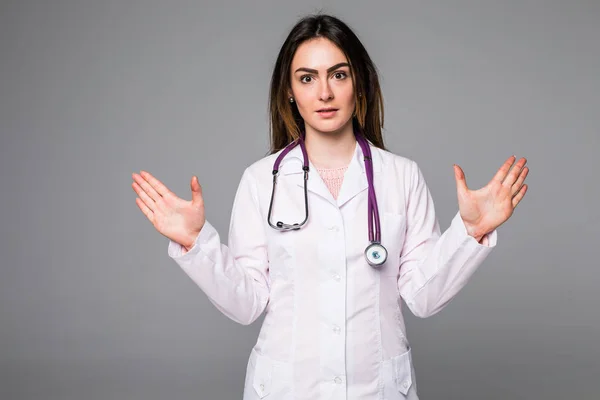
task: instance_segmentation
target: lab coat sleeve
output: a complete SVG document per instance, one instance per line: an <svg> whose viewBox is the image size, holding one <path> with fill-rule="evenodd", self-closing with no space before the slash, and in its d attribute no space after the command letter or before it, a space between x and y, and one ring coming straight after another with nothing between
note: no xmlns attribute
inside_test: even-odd
<svg viewBox="0 0 600 400"><path fill-rule="evenodd" d="M468 234L459 212L454 216L448 229L441 235L433 201L421 171L416 162L411 160L411 171L409 179L406 211L406 236L400 256L400 268L398 284L400 294L413 314L419 317L428 317L442 310L456 294L462 289L478 267L496 245L497 239L497 230L488 233L482 245L474 238Z"/></svg>
<svg viewBox="0 0 600 400"><path fill-rule="evenodd" d="M212 303L224 314L232 320L244 325L249 325L259 317L266 307L269 297L268 263L264 227L259 208L255 182L247 168L243 175L235 196L230 223L228 246L221 243L220 235L207 220L201 230L192 248L184 255L182 245L169 241L168 254L204 292Z"/></svg>

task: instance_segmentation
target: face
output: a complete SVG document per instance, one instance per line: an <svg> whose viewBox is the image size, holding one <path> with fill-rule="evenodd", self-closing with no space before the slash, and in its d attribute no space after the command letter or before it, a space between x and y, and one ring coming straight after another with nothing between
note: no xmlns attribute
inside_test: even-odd
<svg viewBox="0 0 600 400"><path fill-rule="evenodd" d="M335 134L351 128L351 120L355 106L353 82L347 58L339 48L329 40L324 38L317 38L302 43L298 48L292 60L290 73L291 87L288 97L293 97L300 113L305 122L307 134L312 131L324 134Z"/></svg>

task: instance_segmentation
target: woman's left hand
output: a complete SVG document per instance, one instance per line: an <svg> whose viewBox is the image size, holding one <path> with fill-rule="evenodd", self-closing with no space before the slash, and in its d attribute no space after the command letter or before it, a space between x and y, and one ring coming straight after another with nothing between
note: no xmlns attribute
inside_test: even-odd
<svg viewBox="0 0 600 400"><path fill-rule="evenodd" d="M527 185L523 183L529 171L529 167L524 167L527 161L524 157L520 159L511 169L517 157L511 156L500 168L491 181L485 186L478 190L470 190L467 186L464 172L458 165L454 165L459 211L468 233L478 241L486 234L494 230L511 217L515 208L523 198L527 190Z"/></svg>

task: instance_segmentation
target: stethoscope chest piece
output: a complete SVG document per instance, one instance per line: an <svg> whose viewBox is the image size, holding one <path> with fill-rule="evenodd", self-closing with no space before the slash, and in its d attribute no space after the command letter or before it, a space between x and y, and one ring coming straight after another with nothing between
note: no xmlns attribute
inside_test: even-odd
<svg viewBox="0 0 600 400"><path fill-rule="evenodd" d="M368 264L376 268L380 266L385 263L388 254L386 248L379 243L375 242L369 245L365 250L365 254Z"/></svg>

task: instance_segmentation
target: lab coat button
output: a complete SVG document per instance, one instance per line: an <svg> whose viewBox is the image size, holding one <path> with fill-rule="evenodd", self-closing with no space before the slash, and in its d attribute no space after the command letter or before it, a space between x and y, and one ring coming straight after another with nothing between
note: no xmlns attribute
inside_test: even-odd
<svg viewBox="0 0 600 400"><path fill-rule="evenodd" d="M339 326L335 325L334 324L333 331L334 333L339 334L341 330Z"/></svg>
<svg viewBox="0 0 600 400"><path fill-rule="evenodd" d="M336 281L340 281L340 275L338 274L334 274L333 277L334 280Z"/></svg>
<svg viewBox="0 0 600 400"><path fill-rule="evenodd" d="M404 388L408 388L409 384L408 381L404 381L403 384Z"/></svg>
<svg viewBox="0 0 600 400"><path fill-rule="evenodd" d="M339 377L335 377L334 381L336 384L340 384L342 381L343 380Z"/></svg>
<svg viewBox="0 0 600 400"><path fill-rule="evenodd" d="M264 384L260 384L260 390L263 391L264 391Z"/></svg>

